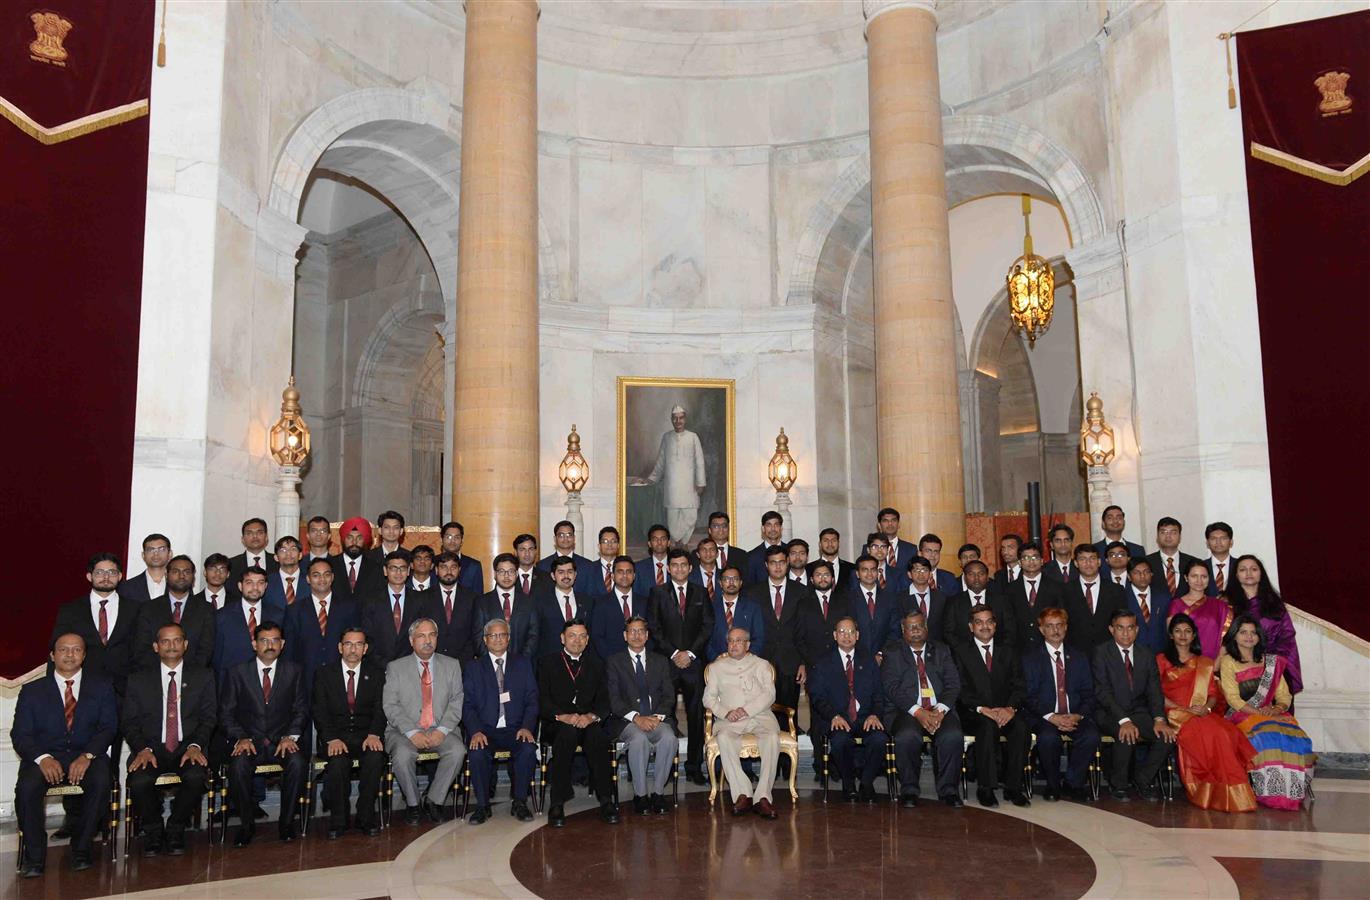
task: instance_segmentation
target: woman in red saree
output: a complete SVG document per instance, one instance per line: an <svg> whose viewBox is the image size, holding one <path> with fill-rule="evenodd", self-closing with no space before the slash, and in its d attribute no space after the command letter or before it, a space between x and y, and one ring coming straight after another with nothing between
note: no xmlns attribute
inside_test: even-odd
<svg viewBox="0 0 1370 900"><path fill-rule="evenodd" d="M1201 654L1196 625L1188 615L1180 613L1172 617L1168 625L1169 638L1163 652L1156 656L1168 720L1179 732L1177 740L1180 774L1190 801L1201 808L1230 812L1247 812L1256 810L1257 800L1248 779L1248 770L1256 754L1251 744L1238 728L1222 716L1224 702L1214 677L1215 667L1212 659Z"/></svg>

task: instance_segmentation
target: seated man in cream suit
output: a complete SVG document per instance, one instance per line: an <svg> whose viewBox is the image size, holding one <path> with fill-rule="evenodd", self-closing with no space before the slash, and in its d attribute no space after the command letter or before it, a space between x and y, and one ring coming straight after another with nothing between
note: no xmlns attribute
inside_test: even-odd
<svg viewBox="0 0 1370 900"><path fill-rule="evenodd" d="M771 803L772 787L777 769L779 752L779 724L770 709L775 699L775 670L767 661L750 653L750 637L744 629L732 628L727 635L727 654L706 667L703 705L714 714L713 735L718 743L720 758L734 802L733 815L740 816L752 811L766 819L775 819L777 815ZM740 752L743 736L748 734L756 736L760 754L759 779L754 791L741 765Z"/></svg>
<svg viewBox="0 0 1370 900"><path fill-rule="evenodd" d="M419 618L409 626L408 634L413 653L390 662L387 667L383 699L383 707L387 724L385 742L391 761L393 773L406 803L405 822L417 825L422 811L434 822L442 822L445 798L462 766L466 751L459 730L464 697L460 663L436 652L439 629L433 619ZM417 776L417 757L421 752L439 753L437 765L421 808Z"/></svg>

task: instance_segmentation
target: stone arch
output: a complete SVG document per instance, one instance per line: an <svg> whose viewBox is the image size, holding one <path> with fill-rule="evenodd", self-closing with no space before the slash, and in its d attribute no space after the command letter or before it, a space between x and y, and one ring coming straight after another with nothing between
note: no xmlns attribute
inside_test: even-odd
<svg viewBox="0 0 1370 900"><path fill-rule="evenodd" d="M351 405L386 409L397 412L412 412L418 381L415 377L416 365L427 357L430 349L438 339L438 330L444 318L441 298L433 291L420 290L406 305L393 307L386 311L371 332L363 345L353 379Z"/></svg>

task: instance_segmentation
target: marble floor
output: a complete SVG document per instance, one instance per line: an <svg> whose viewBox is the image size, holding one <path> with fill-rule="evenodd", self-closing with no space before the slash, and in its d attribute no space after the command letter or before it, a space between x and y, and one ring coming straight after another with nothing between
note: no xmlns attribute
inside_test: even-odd
<svg viewBox="0 0 1370 900"><path fill-rule="evenodd" d="M585 797L570 803L567 827L549 830L542 819L523 825L508 815L508 801L496 803L494 819L479 827L460 822L410 827L400 820L376 839L352 833L337 841L325 841L321 822L309 839L282 845L267 826L248 850L210 845L194 834L186 857L143 860L135 854L79 874L68 870L65 846L51 846L46 877L17 880L15 836L0 834L0 897L74 899L100 896L206 898L312 898L567 897L831 897L836 878L850 897L922 896L1161 897L1325 898L1364 897L1370 884L1370 780L1320 778L1313 808L1297 813L1264 810L1242 816L1199 811L1185 801L1077 804L1034 801L1030 808L981 809L972 798L962 811L926 804L916 809L844 804L833 794L824 806L810 778L796 805L778 791L778 821L732 817L719 807L710 810L706 791L684 790L675 814L638 818L625 802L621 825L604 826Z"/></svg>

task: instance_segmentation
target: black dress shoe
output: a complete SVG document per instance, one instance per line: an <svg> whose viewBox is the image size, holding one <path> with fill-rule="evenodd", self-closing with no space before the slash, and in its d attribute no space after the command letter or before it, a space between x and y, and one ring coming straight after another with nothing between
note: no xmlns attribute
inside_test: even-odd
<svg viewBox="0 0 1370 900"><path fill-rule="evenodd" d="M1030 801L1022 791L1006 792L1006 797L1015 807L1030 807Z"/></svg>
<svg viewBox="0 0 1370 900"><path fill-rule="evenodd" d="M1072 787L1068 785L1062 789L1061 794L1062 798L1073 802L1084 803L1092 802L1092 797L1088 788L1082 787Z"/></svg>
<svg viewBox="0 0 1370 900"><path fill-rule="evenodd" d="M660 794L652 794L650 798L650 804L652 814L665 814L668 810L668 804L666 798Z"/></svg>
<svg viewBox="0 0 1370 900"><path fill-rule="evenodd" d="M873 785L864 784L859 788L858 797L859 801L869 803L875 802L876 798L876 794Z"/></svg>
<svg viewBox="0 0 1370 900"><path fill-rule="evenodd" d="M912 794L905 794L900 796L900 805L904 808L916 808L919 804L919 796Z"/></svg>
<svg viewBox="0 0 1370 900"><path fill-rule="evenodd" d="M632 802L635 813L639 815L647 815L650 811L650 802L648 796L635 795Z"/></svg>
<svg viewBox="0 0 1370 900"><path fill-rule="evenodd" d="M942 804L952 808L962 808L965 804L958 795L953 794L941 797Z"/></svg>
<svg viewBox="0 0 1370 900"><path fill-rule="evenodd" d="M566 820L563 805L559 804L549 808L548 813L548 824L552 827L564 827Z"/></svg>
<svg viewBox="0 0 1370 900"><path fill-rule="evenodd" d="M282 843L289 843L294 841L298 835L295 826L291 824L279 828L279 836Z"/></svg>
<svg viewBox="0 0 1370 900"><path fill-rule="evenodd" d="M412 806L407 806L403 815L405 823L412 826L418 824L420 820L420 807L416 805Z"/></svg>
<svg viewBox="0 0 1370 900"><path fill-rule="evenodd" d="M91 857L89 852L78 852L72 854L71 863L71 869L74 871L83 871L91 868L92 864Z"/></svg>
<svg viewBox="0 0 1370 900"><path fill-rule="evenodd" d="M854 803L858 800L858 792L854 786L844 786L842 792L843 801Z"/></svg>
<svg viewBox="0 0 1370 900"><path fill-rule="evenodd" d="M601 819L607 824L619 824L618 804L609 801L602 804L600 810Z"/></svg>
<svg viewBox="0 0 1370 900"><path fill-rule="evenodd" d="M24 865L20 873L22 878L35 878L42 877L44 873L44 866L37 864Z"/></svg>
<svg viewBox="0 0 1370 900"><path fill-rule="evenodd" d="M264 820L268 818L268 814L259 803L254 807L253 816L255 820Z"/></svg>
<svg viewBox="0 0 1370 900"><path fill-rule="evenodd" d="M364 833L369 837L375 837L379 835L382 829L379 824L370 824L362 828L359 825L359 830L364 830Z"/></svg>
<svg viewBox="0 0 1370 900"><path fill-rule="evenodd" d="M529 822L535 818L524 801L514 801L511 805L511 813L519 822Z"/></svg>
<svg viewBox="0 0 1370 900"><path fill-rule="evenodd" d="M163 852L164 837L164 833L158 832L157 833L145 834L143 838L143 843L141 854L144 858L151 858L159 855Z"/></svg>
<svg viewBox="0 0 1370 900"><path fill-rule="evenodd" d="M340 827L329 827L326 836L330 841L339 839L342 836L344 829Z"/></svg>
<svg viewBox="0 0 1370 900"><path fill-rule="evenodd" d="M977 791L977 801L982 807L991 808L996 808L999 804L995 793L993 789L978 788Z"/></svg>
<svg viewBox="0 0 1370 900"><path fill-rule="evenodd" d="M1137 791L1143 800L1150 802L1156 802L1161 799L1161 795L1158 789L1153 785L1148 785L1144 787L1136 787Z"/></svg>
<svg viewBox="0 0 1370 900"><path fill-rule="evenodd" d="M468 823L472 825L480 825L490 819L492 812L490 806L479 806L468 818Z"/></svg>
<svg viewBox="0 0 1370 900"><path fill-rule="evenodd" d="M1126 788L1110 787L1108 792L1110 797L1115 801L1126 802L1131 800L1130 793Z"/></svg>
<svg viewBox="0 0 1370 900"><path fill-rule="evenodd" d="M235 848L245 848L250 845L255 835L255 830L244 827L239 829L234 841Z"/></svg>
<svg viewBox="0 0 1370 900"><path fill-rule="evenodd" d="M687 773L687 780L691 783L700 786L704 786L709 783L707 777L701 771L695 770Z"/></svg>
<svg viewBox="0 0 1370 900"><path fill-rule="evenodd" d="M74 826L69 817L64 816L63 820L59 827L50 837L54 840L70 839L73 835L74 831Z"/></svg>
<svg viewBox="0 0 1370 900"><path fill-rule="evenodd" d="M429 820L434 823L441 823L446 820L446 816L444 807L427 800L423 803L425 812Z"/></svg>
<svg viewBox="0 0 1370 900"><path fill-rule="evenodd" d="M1043 799L1048 802L1058 802L1061 796L1057 790L1048 787L1042 794Z"/></svg>
<svg viewBox="0 0 1370 900"><path fill-rule="evenodd" d="M186 854L186 844L184 832L178 834L167 834L163 844L163 850L167 855L176 856L181 856Z"/></svg>

